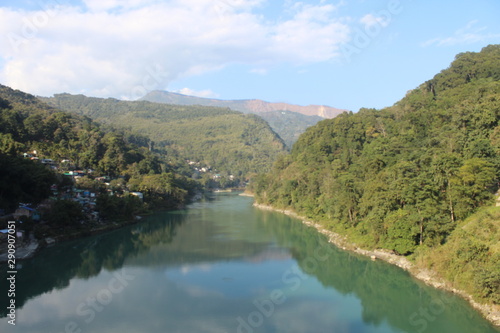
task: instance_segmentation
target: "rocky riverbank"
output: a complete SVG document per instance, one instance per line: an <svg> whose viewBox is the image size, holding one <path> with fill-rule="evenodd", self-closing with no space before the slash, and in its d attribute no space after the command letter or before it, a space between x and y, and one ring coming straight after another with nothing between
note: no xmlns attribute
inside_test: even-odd
<svg viewBox="0 0 500 333"><path fill-rule="evenodd" d="M19 241L16 245L15 260L22 260L30 258L34 256L37 251L41 248L40 244L37 240L32 240L26 242L20 243ZM8 261L8 250L7 243L2 243L0 246L0 263L4 263Z"/></svg>
<svg viewBox="0 0 500 333"><path fill-rule="evenodd" d="M482 304L475 301L472 296L462 290L456 289L447 281L441 278L434 272L430 270L420 268L415 265L406 258L395 254L390 251L381 249L373 250L368 250L357 247L356 244L350 243L346 237L331 231L325 228L320 224L303 217L290 210L276 209L270 206L254 203L254 206L260 209L279 212L301 220L305 225L316 228L320 232L328 237L330 243L344 250L351 251L371 258L375 260L379 259L395 265L407 271L416 278L431 286L451 292L464 298L488 320L496 326L500 327L500 307L493 304Z"/></svg>

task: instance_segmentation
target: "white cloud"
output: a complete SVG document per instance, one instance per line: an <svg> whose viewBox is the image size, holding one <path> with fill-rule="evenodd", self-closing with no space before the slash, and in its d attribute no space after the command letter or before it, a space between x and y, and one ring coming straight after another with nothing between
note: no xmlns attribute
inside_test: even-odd
<svg viewBox="0 0 500 333"><path fill-rule="evenodd" d="M337 57L339 54L339 45L345 42L349 39L350 28L339 20L332 19L337 8L332 5L320 5L316 6L308 5L298 2L292 6L295 13L292 19L280 23L273 27L273 41L272 45L273 53L283 59L296 63L321 62Z"/></svg>
<svg viewBox="0 0 500 333"><path fill-rule="evenodd" d="M184 95L200 97L207 98L214 98L219 96L211 90L207 89L208 90L198 90L200 91L190 89L186 87L175 91L177 93L183 94Z"/></svg>
<svg viewBox="0 0 500 333"><path fill-rule="evenodd" d="M148 5L155 2L155 0L82 0L85 5L89 10L94 11L105 11L115 9L120 9L124 10L143 6Z"/></svg>
<svg viewBox="0 0 500 333"><path fill-rule="evenodd" d="M389 20L387 17L385 18L381 16L376 16L372 14L367 14L360 19L360 23L364 24L365 28L369 28L374 26L376 25L380 25L381 27L385 27L389 25Z"/></svg>
<svg viewBox="0 0 500 333"><path fill-rule="evenodd" d="M0 65L0 82L38 95L50 95L57 92L84 93L91 96L136 98L149 90L166 88L172 80L220 69L232 63L244 63L263 69L281 62L304 64L329 60L338 56L338 46L349 38L349 29L341 20L335 17L336 7L325 3L316 6L297 3L292 8L293 14L289 19L276 22L266 21L257 11L265 0L174 0L170 1L148 0L84 0L84 7L56 6L46 11L42 10L30 12L4 8L0 8Z"/></svg>
<svg viewBox="0 0 500 333"><path fill-rule="evenodd" d="M423 47L427 47L432 45L443 46L450 46L462 44L470 44L479 42L484 43L492 39L496 39L500 38L500 34L495 34L486 32L487 27L477 27L478 20L474 20L469 22L466 26L461 28L456 31L453 36L442 38L437 38L431 39L420 44Z"/></svg>

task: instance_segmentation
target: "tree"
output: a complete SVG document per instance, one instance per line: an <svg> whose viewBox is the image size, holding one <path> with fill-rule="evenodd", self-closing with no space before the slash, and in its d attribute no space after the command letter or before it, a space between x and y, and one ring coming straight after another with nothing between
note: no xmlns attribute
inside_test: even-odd
<svg viewBox="0 0 500 333"><path fill-rule="evenodd" d="M101 217L107 220L117 221L130 220L142 212L144 207L142 201L138 197L131 195L125 195L121 197L104 194L98 197L96 202L96 206L99 213Z"/></svg>
<svg viewBox="0 0 500 333"><path fill-rule="evenodd" d="M418 226L420 222L419 219L418 214L407 209L398 209L397 211L393 211L386 216L384 224L384 228L386 229L387 237L384 245L398 253L404 255L413 253L420 241L421 230Z"/></svg>
<svg viewBox="0 0 500 333"><path fill-rule="evenodd" d="M56 175L43 166L30 160L26 160L18 157L12 157L0 153L0 207L10 210L16 209L20 202L36 204L49 197L51 193L50 186L57 182Z"/></svg>
<svg viewBox="0 0 500 333"><path fill-rule="evenodd" d="M449 68L444 70L432 79L413 90L393 106L380 110L361 109L358 113L346 112L333 119L325 120L308 129L293 147L289 157L279 159L270 173L256 177L253 184L256 200L283 208L291 207L299 213L335 226L340 226L369 246L388 246L402 253L410 253L419 245L437 246L443 243L460 222L479 208L491 202L492 195L497 189L500 176L500 81L500 45L486 47L479 53L467 53L459 55Z"/></svg>
<svg viewBox="0 0 500 333"><path fill-rule="evenodd" d="M496 181L496 173L493 165L489 162L480 158L471 158L473 159L466 160L463 165L458 171L455 183L460 196L460 216L464 218L480 206L492 200L492 195L497 184Z"/></svg>
<svg viewBox="0 0 500 333"><path fill-rule="evenodd" d="M79 203L69 200L59 200L54 202L50 210L43 218L48 221L49 224L61 227L81 226L81 222L85 220L85 216L82 212L82 207Z"/></svg>

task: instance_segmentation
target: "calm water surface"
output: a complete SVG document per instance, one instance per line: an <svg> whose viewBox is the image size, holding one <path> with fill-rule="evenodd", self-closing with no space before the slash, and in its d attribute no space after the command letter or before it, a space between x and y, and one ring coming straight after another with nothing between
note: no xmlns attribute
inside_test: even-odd
<svg viewBox="0 0 500 333"><path fill-rule="evenodd" d="M193 204L183 211L157 213L139 224L109 233L58 245L45 250L33 259L23 262L18 274L16 300L18 306L16 327L9 325L5 310L1 311L0 332L82 332L116 333L139 332L245 332L310 332L359 333L364 332L397 333L499 333L464 301L450 294L427 287L396 267L338 250L326 242L326 238L292 218L277 213L258 210L252 207L252 199L233 195L217 195L210 199ZM0 266L2 274L2 309L6 309L6 266Z"/></svg>

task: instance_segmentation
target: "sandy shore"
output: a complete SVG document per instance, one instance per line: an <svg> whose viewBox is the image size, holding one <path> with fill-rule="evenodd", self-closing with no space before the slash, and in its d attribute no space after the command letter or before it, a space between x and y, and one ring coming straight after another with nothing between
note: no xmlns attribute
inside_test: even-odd
<svg viewBox="0 0 500 333"><path fill-rule="evenodd" d="M435 272L425 269L418 268L406 258L395 254L387 250L368 250L362 249L347 241L346 237L326 229L321 225L301 216L290 210L286 210L276 209L270 206L254 203L254 206L260 209L267 210L276 211L301 220L305 225L316 228L320 232L328 237L329 242L344 250L350 251L367 256L375 260L379 259L395 265L407 271L415 277L428 285L454 293L464 298L488 320L493 324L500 327L500 307L492 304L482 304L475 301L472 296L461 290L454 288L449 282L439 278Z"/></svg>
<svg viewBox="0 0 500 333"><path fill-rule="evenodd" d="M250 197L254 197L254 195L250 193L244 192L242 193L240 193L239 196Z"/></svg>

